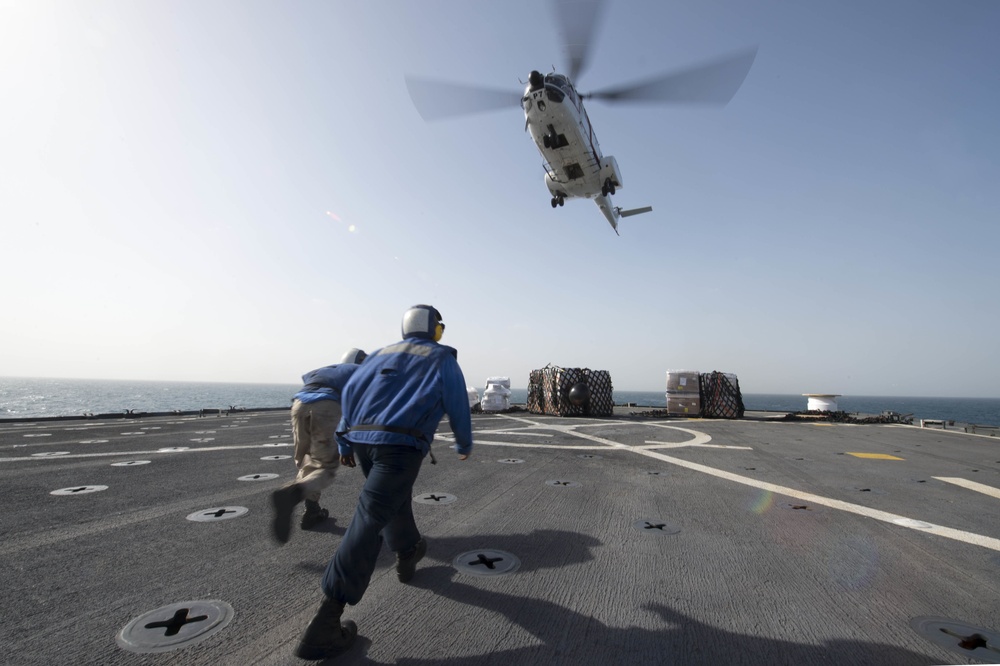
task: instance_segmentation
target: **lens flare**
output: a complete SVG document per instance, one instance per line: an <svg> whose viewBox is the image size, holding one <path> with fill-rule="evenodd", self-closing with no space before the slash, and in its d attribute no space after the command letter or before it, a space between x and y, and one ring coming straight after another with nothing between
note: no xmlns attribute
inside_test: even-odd
<svg viewBox="0 0 1000 666"><path fill-rule="evenodd" d="M326 211L325 214L329 217L335 221L339 223L343 223L342 218L336 214L330 211ZM350 233L355 233L357 229L355 224L349 224L347 227L347 231Z"/></svg>
<svg viewBox="0 0 1000 666"><path fill-rule="evenodd" d="M750 510L757 515L762 515L771 509L774 503L774 495L772 492L765 490L760 490L755 499L750 506Z"/></svg>

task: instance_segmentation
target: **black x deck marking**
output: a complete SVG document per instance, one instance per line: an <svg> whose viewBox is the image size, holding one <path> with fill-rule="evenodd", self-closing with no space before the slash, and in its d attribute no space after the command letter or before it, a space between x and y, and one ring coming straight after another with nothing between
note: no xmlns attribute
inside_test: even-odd
<svg viewBox="0 0 1000 666"><path fill-rule="evenodd" d="M166 628L165 636L173 636L177 634L185 624L201 621L208 619L208 615L202 615L191 618L187 617L189 609L184 608L176 611L172 618L169 620L150 623L145 625L146 629Z"/></svg>

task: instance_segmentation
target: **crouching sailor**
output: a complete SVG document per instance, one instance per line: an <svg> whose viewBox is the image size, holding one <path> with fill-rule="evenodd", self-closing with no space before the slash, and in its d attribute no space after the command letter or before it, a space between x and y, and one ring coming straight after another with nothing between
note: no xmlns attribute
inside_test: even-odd
<svg viewBox="0 0 1000 666"><path fill-rule="evenodd" d="M465 379L457 361L457 350L438 343L445 328L439 311L430 305L415 305L404 314L402 322L402 341L374 352L354 373L342 393L343 417L337 432L342 464L352 467L359 463L366 478L353 518L321 581L325 599L305 631L296 652L298 657L315 660L336 656L350 647L357 634L357 625L351 620L340 622L346 604L355 605L361 600L370 582L383 541L396 553L396 571L399 582L410 582L428 546L416 527L412 510L413 486L442 416L447 413L460 461L468 458L472 448L471 418Z"/></svg>
<svg viewBox="0 0 1000 666"><path fill-rule="evenodd" d="M275 538L281 545L289 541L291 516L295 506L305 500L305 510L300 524L303 529L310 529L325 520L330 513L319 505L320 493L333 483L340 460L334 435L341 416L341 392L352 375L366 357L365 351L354 348L344 354L339 364L316 369L302 376L304 387L294 397L291 411L294 445L294 460L298 470L296 481L272 493L272 504L274 509L273 532Z"/></svg>

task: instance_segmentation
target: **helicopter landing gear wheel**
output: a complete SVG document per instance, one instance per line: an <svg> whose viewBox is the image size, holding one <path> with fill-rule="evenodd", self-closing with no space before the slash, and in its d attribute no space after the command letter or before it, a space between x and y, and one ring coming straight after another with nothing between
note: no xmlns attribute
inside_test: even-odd
<svg viewBox="0 0 1000 666"><path fill-rule="evenodd" d="M551 147L551 145L550 138L548 134L544 134L546 135L543 135L543 146L547 149Z"/></svg>
<svg viewBox="0 0 1000 666"><path fill-rule="evenodd" d="M614 183L612 182L610 178L607 178L602 186L602 193L605 197L609 194L615 194L616 190Z"/></svg>
<svg viewBox="0 0 1000 666"><path fill-rule="evenodd" d="M551 205L554 209L558 206L563 206L565 202L565 197L561 194L552 197L551 201Z"/></svg>
<svg viewBox="0 0 1000 666"><path fill-rule="evenodd" d="M551 204L552 208L556 208L559 205L558 200L555 196L551 200Z"/></svg>

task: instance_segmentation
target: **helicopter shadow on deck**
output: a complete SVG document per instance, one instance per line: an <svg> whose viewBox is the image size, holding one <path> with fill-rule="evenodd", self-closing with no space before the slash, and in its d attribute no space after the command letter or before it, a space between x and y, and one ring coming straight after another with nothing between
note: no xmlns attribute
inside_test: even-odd
<svg viewBox="0 0 1000 666"><path fill-rule="evenodd" d="M547 601L486 590L454 580L455 570L440 565L422 570L412 583L437 595L487 613L469 613L466 617L481 617L483 622L496 622L498 637L509 630L502 625L504 620L530 633L541 644L504 651L485 647L486 652L473 656L431 660L403 658L393 662L379 662L368 659L366 654L373 642L359 634L358 644L338 660L329 660L323 663L411 666L442 664L449 666L469 666L523 664L646 664L782 664L849 663L863 666L924 665L941 663L923 654L889 645L859 640L833 640L817 645L739 634L708 625L674 610L666 604L646 604L634 612L654 612L664 624L660 630L632 627L609 627L589 616ZM500 623L490 614L503 615Z"/></svg>

